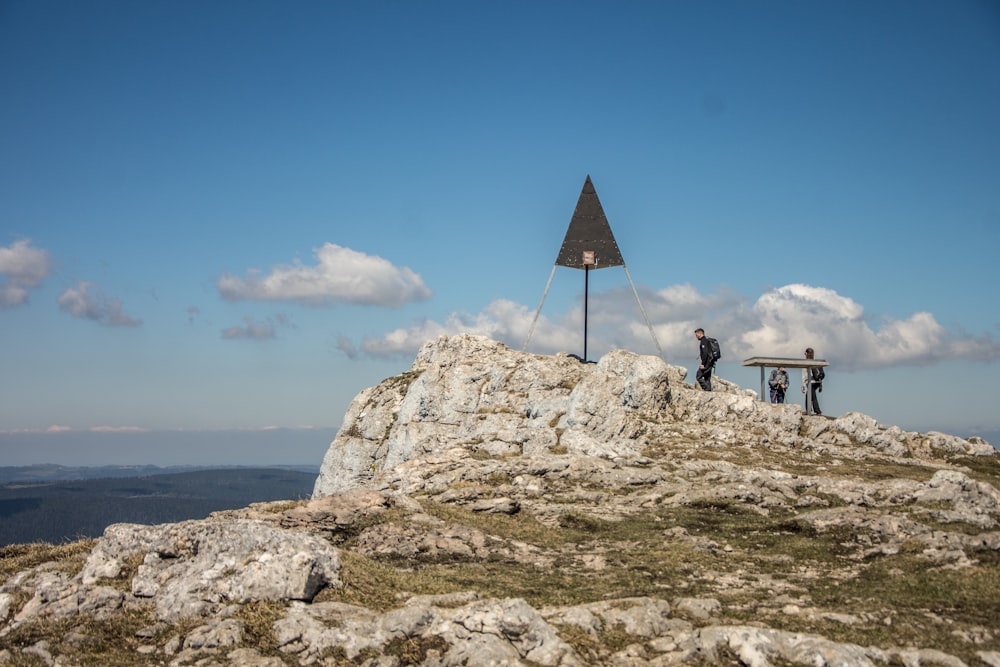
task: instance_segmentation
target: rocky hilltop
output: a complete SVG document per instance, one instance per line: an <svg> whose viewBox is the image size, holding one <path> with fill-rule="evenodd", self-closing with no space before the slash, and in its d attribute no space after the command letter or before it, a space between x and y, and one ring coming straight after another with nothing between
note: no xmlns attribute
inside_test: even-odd
<svg viewBox="0 0 1000 667"><path fill-rule="evenodd" d="M571 356L525 354L483 337L460 335L427 343L408 371L363 391L354 399L326 455L310 501L266 503L171 525L112 525L99 540L63 545L21 545L0 551L0 664L101 665L537 665L984 665L1000 667L1000 466L990 443L938 433L910 433L855 412L834 418L803 415L798 406L763 404L754 393L718 378L711 393L686 383L687 370L619 349L590 364Z"/></svg>

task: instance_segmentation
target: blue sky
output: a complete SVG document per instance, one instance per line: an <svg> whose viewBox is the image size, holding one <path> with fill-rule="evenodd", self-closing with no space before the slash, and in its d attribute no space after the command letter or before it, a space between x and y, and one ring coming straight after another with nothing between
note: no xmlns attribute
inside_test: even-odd
<svg viewBox="0 0 1000 667"><path fill-rule="evenodd" d="M0 454L26 461L23 435L41 433L50 444L84 433L181 432L314 428L326 438L357 391L408 368L420 344L443 333L478 331L520 348L537 308L585 178L590 174L668 363L695 368L697 325L723 342L722 376L755 389L759 373L737 363L753 355L801 356L806 345L831 362L823 398L828 415L856 410L909 430L943 430L963 435L1000 430L996 383L1000 353L1000 121L1000 5L989 1L767 2L164 2L7 0L0 7ZM656 353L623 270L609 267L589 274L589 357L617 347ZM582 353L583 272L557 269L529 350Z"/></svg>

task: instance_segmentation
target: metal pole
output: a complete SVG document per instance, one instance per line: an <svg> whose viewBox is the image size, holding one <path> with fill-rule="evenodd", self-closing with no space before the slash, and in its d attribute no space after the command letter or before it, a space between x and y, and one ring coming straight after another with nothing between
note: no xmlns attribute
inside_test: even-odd
<svg viewBox="0 0 1000 667"><path fill-rule="evenodd" d="M589 290L589 266L585 264L585 293L584 326L584 338L583 357L583 361L587 361L587 333Z"/></svg>

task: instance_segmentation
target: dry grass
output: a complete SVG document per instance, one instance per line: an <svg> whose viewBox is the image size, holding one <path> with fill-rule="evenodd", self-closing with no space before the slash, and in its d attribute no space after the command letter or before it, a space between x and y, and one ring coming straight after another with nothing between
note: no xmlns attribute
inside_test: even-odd
<svg viewBox="0 0 1000 667"><path fill-rule="evenodd" d="M145 657L141 658L136 650L141 644L135 633L152 622L151 615L142 609L119 613L109 620L99 621L87 615L55 621L36 621L19 626L0 640L0 650L8 649L16 661L5 664L44 665L38 656L21 653L21 649L31 647L45 640L62 659L60 664L83 665L100 665L110 667L125 667L140 664L159 664Z"/></svg>
<svg viewBox="0 0 1000 667"><path fill-rule="evenodd" d="M523 598L533 607L563 606L645 595L672 601L679 597L712 597L723 606L714 623L755 624L789 631L821 634L831 640L887 649L911 646L939 649L971 664L979 664L976 651L1000 651L1000 552L985 550L968 552L976 564L959 570L937 566L925 557L922 542L905 542L898 553L862 555L876 538L848 525L821 531L795 517L804 508L770 509L768 515L736 501L702 501L680 506L661 505L612 522L593 515L598 509L579 502L553 525L542 524L526 510L513 516L473 512L458 506L419 498L426 512L450 525L468 526L500 541L529 544L545 565L513 559L429 561L367 558L351 550L360 530L386 522L407 522L406 512L394 509L330 537L341 547L343 588L322 590L315 602L334 600L382 611L399 607L408 597L474 591L484 598ZM18 650L48 640L68 664L132 665L165 663L166 657L138 656L136 630L153 623L147 612L134 608L105 623L83 618L29 623L0 638L0 650L11 649L12 665L44 664ZM935 472L930 466L878 459L841 460L822 455L789 456L778 449L743 447L699 451L706 461L723 451L734 462L797 474L870 481L904 478L925 481ZM93 540L63 545L17 545L0 549L0 576L4 578L54 560L66 573L77 573L93 544ZM276 647L272 623L284 613L284 604L256 603L241 606L235 615L244 623L244 643L267 655L285 658ZM596 664L613 651L638 641L618 626L593 635L569 626L557 630L586 659ZM416 664L426 656L447 649L440 640L411 638L395 641L386 650L402 664ZM995 459L967 458L955 462L975 478L1000 487L1000 464ZM934 507L896 507L894 515L915 518L933 528L968 534L979 532L974 526L935 523L918 514ZM498 472L482 481L487 490L510 483L509 475ZM160 646L186 628L173 626L147 641ZM722 649L701 664L740 664ZM334 651L326 656L326 664L352 664ZM125 585L138 563L130 562L118 585ZM64 638L76 635L86 639L72 644ZM790 603L802 611L795 613L785 610ZM828 497L831 507L844 502Z"/></svg>
<svg viewBox="0 0 1000 667"><path fill-rule="evenodd" d="M59 568L72 576L79 572L97 540L82 540L75 542L56 545L45 543L17 544L0 547L0 581L4 580L13 575L35 567L44 563L54 562L59 564Z"/></svg>
<svg viewBox="0 0 1000 667"><path fill-rule="evenodd" d="M380 563L345 552L344 579L349 582L343 593L330 592L337 599L383 610L397 606L409 595L474 591L484 598L521 597L534 607L570 605L636 596L672 599L678 597L714 597L723 603L721 623L765 623L777 629L822 634L833 640L885 648L918 646L938 648L973 664L976 650L1000 650L995 618L1000 618L1000 557L995 551L978 553L979 565L962 570L930 569L917 544L895 555L858 560L857 536L849 526L820 533L795 519L791 512L765 516L737 503L704 503L643 513L617 521L605 521L581 512L565 514L556 528L542 525L529 516L480 515L457 507L423 501L429 512L446 521L466 525L503 539L527 542L555 556L551 568L512 562ZM617 635L611 630L596 638L567 628L563 634L584 656L609 650ZM775 604L775 581L785 586L783 595L796 599L801 607L817 609L814 615L781 613L782 604ZM607 565L601 570L587 570L579 560L586 555L599 555ZM823 611L856 617L853 625L821 616ZM683 527L688 537L666 537L666 530ZM961 633L978 637L976 644L964 639ZM628 644L635 638L617 637Z"/></svg>
<svg viewBox="0 0 1000 667"><path fill-rule="evenodd" d="M278 655L277 646L277 641L274 630L274 623L283 616L287 605L280 602L269 602L254 601L240 605L234 617L243 622L243 639L246 644L265 654Z"/></svg>

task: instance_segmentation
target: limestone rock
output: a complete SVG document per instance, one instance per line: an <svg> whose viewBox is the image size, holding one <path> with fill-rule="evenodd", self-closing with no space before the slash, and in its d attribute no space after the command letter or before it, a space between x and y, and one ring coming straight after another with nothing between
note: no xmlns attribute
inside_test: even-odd
<svg viewBox="0 0 1000 667"><path fill-rule="evenodd" d="M720 664L719 651L724 648L736 654L741 664L750 667L769 667L774 664L825 665L831 667L871 667L884 662L877 651L875 660L868 649L852 644L833 642L818 636L744 626L709 626L691 633L680 640L678 653L686 660L691 660L698 656L710 664Z"/></svg>
<svg viewBox="0 0 1000 667"><path fill-rule="evenodd" d="M669 402L668 368L661 359L617 351L608 354L596 364L582 364L573 357L532 355L511 350L504 345L481 336L444 337L423 347L409 372L360 393L350 405L342 426L325 457L313 494L314 498L369 485L374 477L418 456L457 447L494 456L545 453L559 446L580 454L613 458L638 454L645 444L643 419L656 418Z"/></svg>
<svg viewBox="0 0 1000 667"><path fill-rule="evenodd" d="M359 393L347 411L340 430L327 451L313 493L314 499L357 488L385 488L384 479L405 463L422 458L429 460L455 449L477 457L545 456L557 453L626 462L642 459L646 450L657 443L681 440L704 446L733 446L751 442L834 451L840 456L861 457L873 454L899 458L954 454L993 456L994 448L980 439L965 440L939 433L919 434L881 425L868 416L853 411L835 419L805 416L796 405L773 405L757 400L755 393L719 378L712 392L695 391L683 383L686 369L669 366L658 358L615 349L595 363L582 363L568 355L545 356L518 352L482 336L458 335L426 343L408 371Z"/></svg>
<svg viewBox="0 0 1000 667"><path fill-rule="evenodd" d="M117 524L108 528L88 559L81 574L83 584L92 584L103 578L118 576L127 559L138 554L145 554L131 584L132 594L139 598L154 598L158 616L165 621L202 615L227 603L240 603L255 600L309 600L324 586L338 586L340 563L338 551L324 540L306 533L285 531L263 521L224 522L206 519L152 527L130 524Z"/></svg>
<svg viewBox="0 0 1000 667"><path fill-rule="evenodd" d="M380 650L394 640L402 638L420 638L426 642L433 636L436 657L430 665L501 664L576 665L581 663L573 651L544 620L541 615L522 600L474 600L458 607L449 606L451 598L443 600L426 597L383 615L376 615L364 608L337 603L297 604L275 626L281 651L295 655L300 664L314 664L324 652L339 650L350 660L356 660L364 650Z"/></svg>

